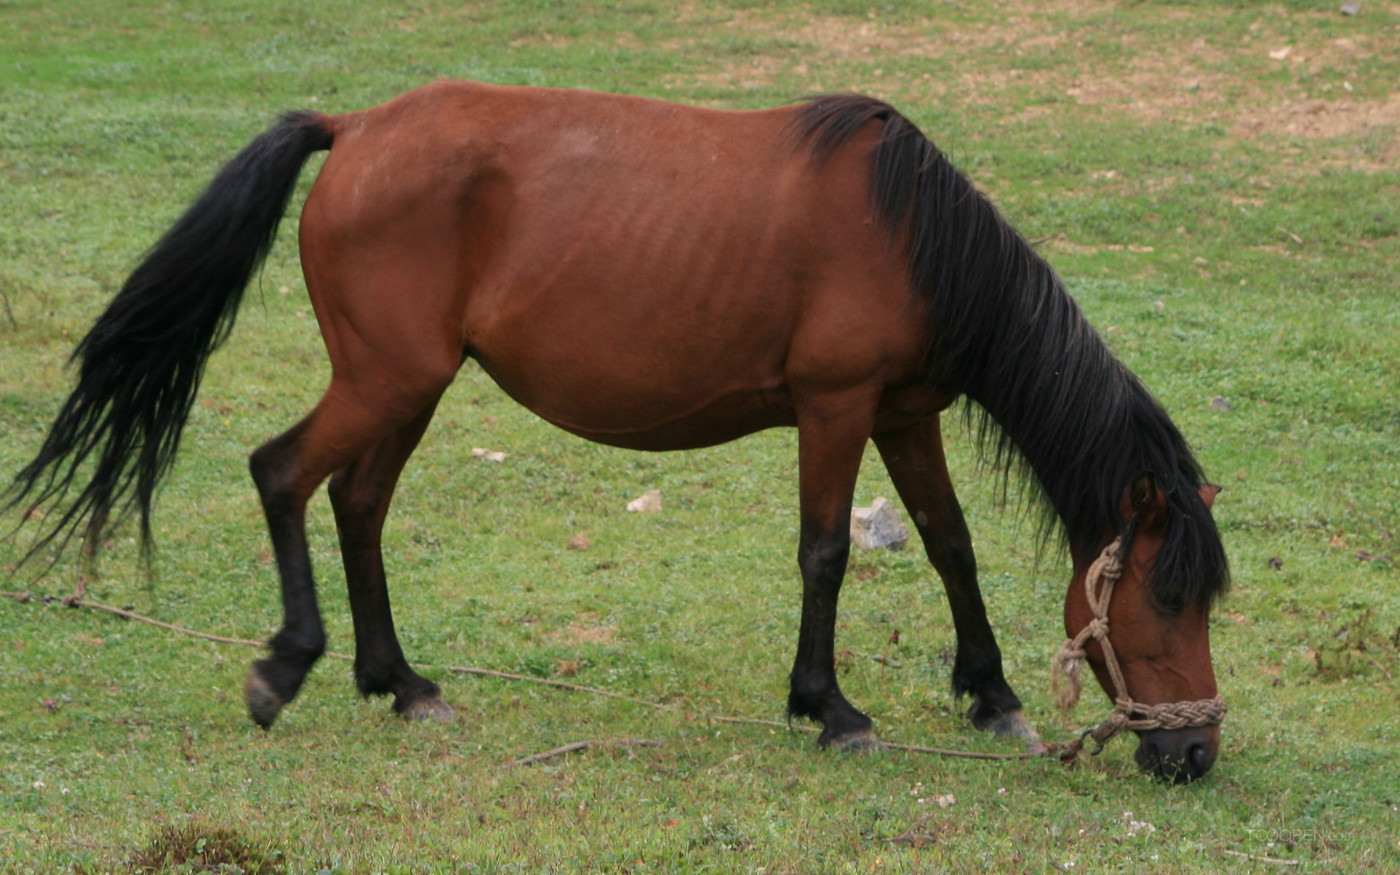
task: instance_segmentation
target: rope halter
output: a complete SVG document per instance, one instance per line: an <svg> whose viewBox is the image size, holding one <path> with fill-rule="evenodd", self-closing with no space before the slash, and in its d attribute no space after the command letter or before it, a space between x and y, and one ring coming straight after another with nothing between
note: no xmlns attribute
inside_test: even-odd
<svg viewBox="0 0 1400 875"><path fill-rule="evenodd" d="M1091 565L1085 577L1086 598L1094 618L1074 637L1066 640L1051 662L1051 684L1058 708L1068 711L1077 703L1082 689L1081 676L1086 657L1085 645L1091 639L1099 642L1114 689L1114 705L1109 717L1060 749L1060 758L1066 762L1074 760L1089 737L1098 745L1092 754L1098 754L1107 742L1125 730L1182 729L1220 724L1228 708L1220 695L1210 699L1149 705L1135 701L1130 696L1110 638L1108 610L1114 587L1122 575L1121 536L1107 546Z"/></svg>

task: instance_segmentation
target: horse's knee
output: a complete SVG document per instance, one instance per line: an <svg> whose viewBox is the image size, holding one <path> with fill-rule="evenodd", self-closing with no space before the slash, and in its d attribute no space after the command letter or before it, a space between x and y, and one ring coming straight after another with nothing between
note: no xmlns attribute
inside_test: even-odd
<svg viewBox="0 0 1400 875"><path fill-rule="evenodd" d="M954 581L975 581L977 570L975 555L970 539L957 538L925 543L925 551L930 563L944 576Z"/></svg>
<svg viewBox="0 0 1400 875"><path fill-rule="evenodd" d="M840 536L832 536L805 541L799 546L798 563L805 580L824 585L839 585L844 574L849 556L850 543L848 535L842 532Z"/></svg>

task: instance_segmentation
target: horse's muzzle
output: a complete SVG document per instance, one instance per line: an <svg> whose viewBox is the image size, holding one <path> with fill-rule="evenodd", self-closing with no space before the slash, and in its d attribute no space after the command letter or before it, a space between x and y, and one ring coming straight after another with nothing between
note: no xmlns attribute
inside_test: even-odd
<svg viewBox="0 0 1400 875"><path fill-rule="evenodd" d="M1216 760L1220 737L1218 724L1204 727L1170 730L1158 729L1139 732L1140 745L1134 757L1139 766L1163 779L1180 784L1197 780L1208 772Z"/></svg>

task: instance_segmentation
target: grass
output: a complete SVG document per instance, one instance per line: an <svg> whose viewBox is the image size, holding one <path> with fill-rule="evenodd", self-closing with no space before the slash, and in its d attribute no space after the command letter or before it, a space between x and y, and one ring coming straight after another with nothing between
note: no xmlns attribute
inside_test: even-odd
<svg viewBox="0 0 1400 875"><path fill-rule="evenodd" d="M1045 870L1052 867L1172 872L1278 868L1234 853L1290 860L1311 871L1400 868L1396 682L1400 659L1394 528L1400 516L1400 306L1396 85L1400 80L1400 7L1372 1L1353 19L1307 4L912 4L420 3L55 3L9 5L0 51L0 465L12 472L31 455L69 386L64 360L127 271L218 166L283 108L357 109L439 76L616 90L724 107L758 107L825 90L866 90L893 101L927 130L1060 269L1092 321L1167 406L1225 492L1216 503L1237 583L1213 619L1213 654L1230 711L1219 766L1197 786L1168 788L1138 774L1124 741L1079 766L818 754L809 734L711 721L722 713L780 720L798 613L794 434L778 431L702 452L650 457L590 445L553 430L505 399L476 367L465 368L402 482L385 541L402 641L462 710L452 726L402 726L382 701L359 701L345 663L326 660L270 734L247 722L238 692L251 652L39 601L0 605L0 871L338 872ZM273 573L245 454L307 410L326 382L325 357L304 295L289 222L226 347L212 361L179 463L157 506L159 556L146 577L129 538L113 544L92 596L170 621L242 638L265 639L280 617ZM838 637L843 686L890 741L1006 751L970 730L947 693L953 638L944 598L916 550L853 556ZM950 449L1011 681L1046 735L1092 722L1100 706L1055 716L1045 679L1066 575L1059 557L1035 562L1032 536L956 436ZM333 648L352 641L328 506L317 500L309 526ZM446 665L474 665L585 684L675 706L675 710L448 672ZM659 749L603 745L524 768L511 760L573 741L630 737L663 741ZM41 577L13 581L43 595L70 592L78 566L69 559ZM856 499L892 494L872 450ZM662 514L624 514L624 503L650 487L664 492ZM469 457L472 445L507 451L500 465Z"/></svg>

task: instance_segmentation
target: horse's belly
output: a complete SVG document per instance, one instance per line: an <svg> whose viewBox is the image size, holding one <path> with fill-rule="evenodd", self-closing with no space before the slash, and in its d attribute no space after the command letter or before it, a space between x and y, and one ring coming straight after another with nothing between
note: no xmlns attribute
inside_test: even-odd
<svg viewBox="0 0 1400 875"><path fill-rule="evenodd" d="M657 359L653 366L617 367L618 361L560 363L522 362L510 356L498 358L475 351L474 357L508 395L548 422L592 441L626 448L657 451L695 448L723 443L766 428L795 424L793 405L779 374L755 369L729 379L717 379L712 369L699 369L692 374L676 373L676 360Z"/></svg>
<svg viewBox="0 0 1400 875"><path fill-rule="evenodd" d="M630 449L657 451L691 449L724 443L766 428L796 424L791 405L784 399L767 397L765 392L712 399L705 405L672 418L644 424L636 423L619 427L601 418L596 422L570 420L535 410L541 417L566 430L593 441Z"/></svg>

